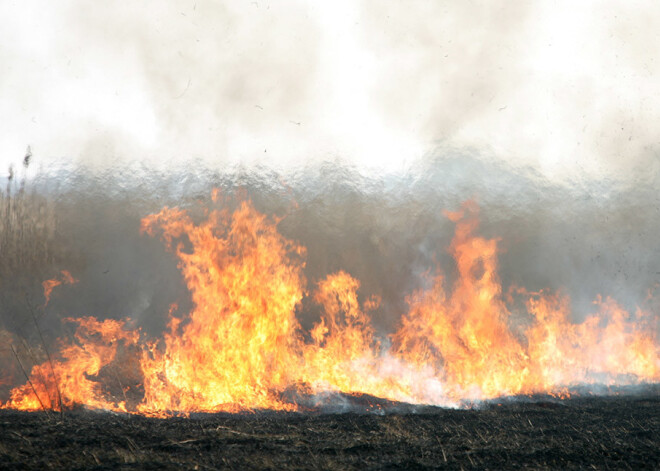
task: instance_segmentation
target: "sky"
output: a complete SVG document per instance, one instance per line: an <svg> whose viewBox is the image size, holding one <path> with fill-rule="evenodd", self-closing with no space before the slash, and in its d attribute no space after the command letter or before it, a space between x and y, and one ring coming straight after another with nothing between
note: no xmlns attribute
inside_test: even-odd
<svg viewBox="0 0 660 471"><path fill-rule="evenodd" d="M396 1L224 1L212 0L108 2L73 0L0 0L0 169L21 161L28 145L41 163L62 161L97 169L139 162L165 171L175 163L198 161L219 170L229 165L261 165L284 171L319 162L342 161L376 174L409 170L430 155L457 149L471 149L512 166L530 168L554 182L611 179L631 182L659 173L660 77L660 4L654 1Z"/></svg>

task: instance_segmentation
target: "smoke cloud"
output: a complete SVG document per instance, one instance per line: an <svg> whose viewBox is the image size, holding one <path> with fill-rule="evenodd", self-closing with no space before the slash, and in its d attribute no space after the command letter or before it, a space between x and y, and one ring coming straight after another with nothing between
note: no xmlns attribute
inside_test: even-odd
<svg viewBox="0 0 660 471"><path fill-rule="evenodd" d="M361 281L360 293L365 299L374 294L383 300L374 320L383 333L391 331L407 308L406 297L426 284L425 275L441 269L452 283L455 263L446 251L456 228L443 211L457 209L465 199L473 199L480 205L480 235L499 239L500 275L505 293L512 286L560 291L571 297L576 322L595 310L591 303L599 294L615 298L633 313L659 281L660 252L655 241L659 228L657 196L652 186L635 188L592 185L570 187L556 186L534 172L517 172L477 155L455 151L430 160L421 172L374 178L364 177L354 168L336 164L314 165L290 177L263 169L249 170L238 168L223 173L199 167L197 172L164 174L145 169L143 173L106 171L102 173L64 170L37 179L27 188L51 202L56 236L50 243L55 256L15 268L2 283L20 279L30 286L34 305L41 299L41 282L66 268L79 280L78 284L57 288L49 307L55 329L63 316L131 317L160 331L165 325L169 304L176 302L185 310L190 302L173 254L167 253L161 241L140 234L140 219L167 206L181 206L199 218L210 202L212 188L218 188L227 196L229 208L243 198L250 198L260 212L281 219L277 227L284 236L307 247L305 276L310 290L327 275L343 269ZM13 304L2 315L6 325L18 310L26 311L22 285ZM301 321L310 324L318 319L318 307L310 301L300 309Z"/></svg>
<svg viewBox="0 0 660 471"><path fill-rule="evenodd" d="M331 2L219 2L204 0L93 5L75 0L54 3L32 0L4 3L0 8L1 105L0 156L5 165L21 157L27 144L47 163L59 158L96 168L141 161L165 171L176 162L202 161L216 171L233 164L264 165L281 171L339 158L363 170L400 171L423 160L436 144L481 150L508 164L531 167L553 181L612 178L632 184L658 172L656 128L659 123L658 63L653 53L660 45L656 26L660 8L652 1L637 2L634 10L606 1L577 6L567 2L507 2L506 6L480 2Z"/></svg>

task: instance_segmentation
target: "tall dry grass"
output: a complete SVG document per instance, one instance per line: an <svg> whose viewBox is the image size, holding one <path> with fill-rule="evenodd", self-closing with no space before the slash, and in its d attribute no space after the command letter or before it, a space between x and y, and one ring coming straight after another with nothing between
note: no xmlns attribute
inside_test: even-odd
<svg viewBox="0 0 660 471"><path fill-rule="evenodd" d="M42 361L43 354L41 346L29 347L35 335L35 328L36 317L43 315L43 311L35 312L35 305L40 304L41 286L42 281L51 275L56 259L55 239L57 232L57 221L54 202L30 187L28 170L33 156L28 148L22 167L17 170L12 166L9 167L5 185L0 188L0 371L0 396L5 396L12 384L21 379L11 352L12 347L31 363Z"/></svg>
<svg viewBox="0 0 660 471"><path fill-rule="evenodd" d="M31 154L28 149L19 176L12 166L9 167L7 182L5 188L0 190L0 281L6 281L14 279L17 275L32 272L52 263L54 258L54 241L57 227L53 202L35 192L28 187L27 178L27 172L31 159Z"/></svg>

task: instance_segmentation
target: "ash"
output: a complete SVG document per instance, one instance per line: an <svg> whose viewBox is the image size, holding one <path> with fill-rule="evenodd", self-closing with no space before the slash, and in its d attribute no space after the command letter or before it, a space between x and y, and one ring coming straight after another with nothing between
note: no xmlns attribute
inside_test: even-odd
<svg viewBox="0 0 660 471"><path fill-rule="evenodd" d="M477 408L453 410L427 407L416 410L397 408L393 412L303 413L258 412L239 414L213 414L184 418L159 419L97 412L82 409L59 415L10 411L0 411L0 468L17 470L70 469L358 469L500 469L508 468L561 469L657 469L660 465L660 394L655 387L636 395L591 397L556 400L544 398L492 401Z"/></svg>

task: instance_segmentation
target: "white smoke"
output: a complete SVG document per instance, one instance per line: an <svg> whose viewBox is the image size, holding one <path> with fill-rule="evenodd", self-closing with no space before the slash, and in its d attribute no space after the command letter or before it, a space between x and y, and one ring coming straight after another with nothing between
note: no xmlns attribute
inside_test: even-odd
<svg viewBox="0 0 660 471"><path fill-rule="evenodd" d="M659 172L655 132L660 121L660 63L654 55L660 46L660 6L651 0L636 2L634 9L617 2L524 2L374 1L346 2L287 1L223 2L213 0L110 2L26 0L0 2L0 117L0 167L21 158L28 144L41 160L61 159L97 169L138 161L167 171L173 162L199 160L218 170L230 164L263 165L285 171L305 163L339 159L364 169L395 171L412 166L436 144L479 149L515 166L528 166L555 180L622 178L630 181Z"/></svg>

